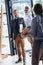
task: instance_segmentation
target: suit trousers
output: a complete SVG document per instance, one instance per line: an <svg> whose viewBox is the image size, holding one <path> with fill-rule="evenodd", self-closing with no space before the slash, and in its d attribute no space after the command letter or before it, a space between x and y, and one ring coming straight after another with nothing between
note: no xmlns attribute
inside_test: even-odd
<svg viewBox="0 0 43 65"><path fill-rule="evenodd" d="M24 60L25 58L25 45L24 47L25 43L24 45L24 39L22 39L18 34L15 40L16 47L18 55L18 56L20 59L22 54L23 58Z"/></svg>

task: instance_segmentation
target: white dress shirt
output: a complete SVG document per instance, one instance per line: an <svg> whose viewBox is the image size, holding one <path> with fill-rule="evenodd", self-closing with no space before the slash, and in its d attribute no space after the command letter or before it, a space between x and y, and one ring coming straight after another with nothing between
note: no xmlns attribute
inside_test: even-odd
<svg viewBox="0 0 43 65"><path fill-rule="evenodd" d="M32 20L32 18L30 14L25 14L24 19L26 27L27 27L31 26Z"/></svg>

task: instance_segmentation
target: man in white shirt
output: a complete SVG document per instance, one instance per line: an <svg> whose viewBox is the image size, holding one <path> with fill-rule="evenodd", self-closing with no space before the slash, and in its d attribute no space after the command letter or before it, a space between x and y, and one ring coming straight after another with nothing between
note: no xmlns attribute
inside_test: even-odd
<svg viewBox="0 0 43 65"><path fill-rule="evenodd" d="M30 7L26 6L24 11L25 13L24 19L25 21L26 27L29 28L31 27L32 18L30 13L29 8Z"/></svg>
<svg viewBox="0 0 43 65"><path fill-rule="evenodd" d="M26 33L27 35L31 28L32 18L32 17L30 13L29 7L27 6L25 6L25 10L24 8L25 14L24 19L26 27L26 28L23 33L24 34L26 35ZM28 37L28 42L29 40L31 44L32 42L32 38Z"/></svg>

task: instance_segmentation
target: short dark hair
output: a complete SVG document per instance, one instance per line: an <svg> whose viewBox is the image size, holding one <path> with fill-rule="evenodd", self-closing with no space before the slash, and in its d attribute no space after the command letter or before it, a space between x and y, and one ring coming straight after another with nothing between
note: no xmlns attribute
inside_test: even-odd
<svg viewBox="0 0 43 65"><path fill-rule="evenodd" d="M25 6L25 9L29 9L29 7L27 6Z"/></svg>
<svg viewBox="0 0 43 65"><path fill-rule="evenodd" d="M36 15L39 14L37 15L42 15L42 5L38 3L34 6L34 11Z"/></svg>
<svg viewBox="0 0 43 65"><path fill-rule="evenodd" d="M15 9L13 12L13 13L19 10Z"/></svg>

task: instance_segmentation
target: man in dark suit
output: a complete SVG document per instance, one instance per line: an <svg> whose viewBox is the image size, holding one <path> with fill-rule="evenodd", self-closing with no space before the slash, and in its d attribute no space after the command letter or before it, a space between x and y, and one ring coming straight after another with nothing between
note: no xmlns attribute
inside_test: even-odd
<svg viewBox="0 0 43 65"><path fill-rule="evenodd" d="M25 27L25 24L23 18L20 18L18 14L18 10L14 10L13 13L15 17L15 19L11 21L11 31L10 42L12 39L12 33L14 33L14 36L16 47L18 54L18 58L19 58L17 62L16 63L23 61L22 60L21 55L22 53L23 59L24 64L25 62L25 52L24 43L24 39L22 35L23 34L21 34ZM21 53L21 51L22 51L22 52Z"/></svg>

